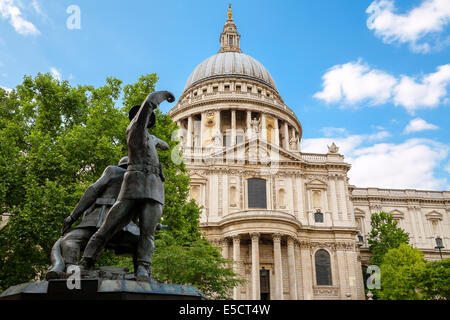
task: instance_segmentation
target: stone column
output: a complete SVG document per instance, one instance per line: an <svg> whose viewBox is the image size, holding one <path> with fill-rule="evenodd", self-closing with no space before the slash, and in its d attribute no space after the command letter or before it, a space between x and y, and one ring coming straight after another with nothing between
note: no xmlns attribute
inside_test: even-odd
<svg viewBox="0 0 450 320"><path fill-rule="evenodd" d="M312 265L310 243L303 241L298 245L300 246L301 264L302 272L303 294L303 298L306 300L313 300L313 280Z"/></svg>
<svg viewBox="0 0 450 320"><path fill-rule="evenodd" d="M348 243L347 245L346 243L347 249L346 254L349 277L348 276L349 282L349 286L351 295L351 299L354 300L358 299L359 284L357 272L356 267L356 262L355 245Z"/></svg>
<svg viewBox="0 0 450 320"><path fill-rule="evenodd" d="M297 300L298 298L297 291L296 270L294 243L295 239L291 237L289 237L287 241L288 251L288 261L289 279L289 283L290 299L293 300Z"/></svg>
<svg viewBox="0 0 450 320"><path fill-rule="evenodd" d="M236 144L236 111L237 110L233 109L231 111L231 144L232 146Z"/></svg>
<svg viewBox="0 0 450 320"><path fill-rule="evenodd" d="M192 116L189 116L188 119L187 138L186 136L186 145L189 149L188 148L189 152L191 147L192 149L193 144L192 133L193 135L193 121Z"/></svg>
<svg viewBox="0 0 450 320"><path fill-rule="evenodd" d="M222 255L224 259L229 259L229 243L228 238L224 238L220 240L220 245L222 249Z"/></svg>
<svg viewBox="0 0 450 320"><path fill-rule="evenodd" d="M249 141L252 137L251 119L251 111L247 111L246 121L247 131L247 138Z"/></svg>
<svg viewBox="0 0 450 320"><path fill-rule="evenodd" d="M219 109L217 112L216 110L216 114L215 116L216 120L215 131L214 135L219 135L220 137L221 142L223 138L221 130L221 113ZM223 141L221 146L220 144L220 148L223 145Z"/></svg>
<svg viewBox="0 0 450 320"><path fill-rule="evenodd" d="M274 141L275 145L279 147L280 146L279 137L279 130L278 119L276 118L274 119L275 125L274 131L275 133L275 139Z"/></svg>
<svg viewBox="0 0 450 320"><path fill-rule="evenodd" d="M201 113L200 132L200 140L199 147L201 147L201 149L204 145L204 136L205 132L204 131L205 127L206 113L204 112Z"/></svg>
<svg viewBox="0 0 450 320"><path fill-rule="evenodd" d="M275 299L279 300L283 300L283 283L282 268L281 245L281 234L277 233L278 234L273 234L274 255L275 287Z"/></svg>
<svg viewBox="0 0 450 320"><path fill-rule="evenodd" d="M261 113L261 126L260 139L267 141L267 136L266 119L266 115L265 113Z"/></svg>
<svg viewBox="0 0 450 320"><path fill-rule="evenodd" d="M291 127L291 137L295 139L296 134L295 132L295 128L293 127ZM293 151L296 151L296 147L297 149L296 145L290 149ZM293 142L296 143L296 142L297 141Z"/></svg>
<svg viewBox="0 0 450 320"><path fill-rule="evenodd" d="M237 235L233 236L233 266L234 272L240 276L241 275L240 270L240 235ZM242 287L238 286L234 288L233 289L233 299L236 300L240 300L241 298L241 288Z"/></svg>
<svg viewBox="0 0 450 320"><path fill-rule="evenodd" d="M339 224L338 223L339 219L338 212L338 201L336 191L337 193L336 186L336 180L335 176L330 175L329 178L329 184L331 200L331 208L333 220L333 225Z"/></svg>
<svg viewBox="0 0 450 320"><path fill-rule="evenodd" d="M418 246L419 242L418 239L418 232L416 223L416 219L414 215L414 208L412 205L408 205L408 214L412 232L413 239L410 239L414 241L412 241L412 245Z"/></svg>
<svg viewBox="0 0 450 320"><path fill-rule="evenodd" d="M345 245L341 243L337 243L336 246L336 255L338 271L339 279L340 292L340 296L342 300L346 300L347 298L346 294L352 292L350 292L349 281L350 276L347 264L346 265L346 260Z"/></svg>
<svg viewBox="0 0 450 320"><path fill-rule="evenodd" d="M284 149L289 150L289 133L288 124L285 120L283 127L285 139L284 138L283 147Z"/></svg>
<svg viewBox="0 0 450 320"><path fill-rule="evenodd" d="M294 256L296 263L296 272L297 292L297 298L300 300L304 300L303 295L303 285L302 276L303 270L301 269L301 265L300 246L299 241L295 241L294 244Z"/></svg>
<svg viewBox="0 0 450 320"><path fill-rule="evenodd" d="M255 300L260 300L260 278L259 251L259 240L260 234L258 233L253 233L251 234L252 246L252 299Z"/></svg>

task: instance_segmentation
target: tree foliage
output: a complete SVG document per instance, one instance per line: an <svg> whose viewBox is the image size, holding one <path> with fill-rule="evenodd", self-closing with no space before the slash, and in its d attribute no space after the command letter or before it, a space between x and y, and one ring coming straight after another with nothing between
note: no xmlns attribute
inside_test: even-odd
<svg viewBox="0 0 450 320"><path fill-rule="evenodd" d="M417 300L421 299L421 295L417 292L416 287L417 282L415 274L425 266L425 262L423 254L417 249L402 243L398 247L390 249L386 254L380 267L381 271L381 289L378 295L379 298L385 300Z"/></svg>
<svg viewBox="0 0 450 320"><path fill-rule="evenodd" d="M370 262L371 264L380 266L386 253L393 248L398 248L402 244L409 244L409 234L397 226L397 224L392 215L385 212L381 212L379 213L375 213L371 215L371 229L368 240L369 246L369 250L371 254Z"/></svg>
<svg viewBox="0 0 450 320"><path fill-rule="evenodd" d="M125 130L129 122L127 114L131 107L142 102L146 95L155 90L155 85L158 79L156 74L142 76L136 83L122 86L122 81L107 77L105 85L96 88L88 85L72 87L67 81L56 80L49 74L39 74L35 77L25 76L23 82L9 93L0 88L0 213L9 217L8 223L0 231L0 291L12 285L43 277L50 264L50 251L59 234L63 219L68 216L87 187L98 179L107 165L116 164L127 152ZM168 142L171 150L159 152L161 162L164 166L166 198L162 221L170 227L156 235L164 239L156 249L154 267L159 278L177 283L195 283L203 287L210 295L214 292L220 296L235 283L235 274L225 267L217 249L204 240L199 228L200 210L194 201L188 202L189 180L184 164L177 164L171 161L171 153L178 142L172 139L172 132L178 128L168 115L156 111L156 125L151 129L151 133ZM195 268L195 258L182 259L180 269L184 271L175 277L164 272L163 259L158 256L169 257L174 252L181 252L184 256L192 254L204 268ZM119 264L129 264L129 260L118 259L107 253L103 255L103 261ZM200 277L197 270L202 270L211 277Z"/></svg>
<svg viewBox="0 0 450 320"><path fill-rule="evenodd" d="M450 300L450 258L442 260L427 262L424 267L416 271L414 275L415 279L415 284L423 299L430 300Z"/></svg>

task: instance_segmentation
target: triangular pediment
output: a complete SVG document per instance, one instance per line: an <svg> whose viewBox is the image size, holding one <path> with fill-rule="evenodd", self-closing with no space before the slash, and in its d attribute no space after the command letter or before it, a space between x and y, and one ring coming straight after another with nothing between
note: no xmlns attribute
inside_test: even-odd
<svg viewBox="0 0 450 320"><path fill-rule="evenodd" d="M207 177L204 176L199 174L196 172L191 172L190 174L190 178L191 182L205 182L207 181Z"/></svg>
<svg viewBox="0 0 450 320"><path fill-rule="evenodd" d="M442 214L436 211L432 211L426 214L427 219L432 220L442 220Z"/></svg>
<svg viewBox="0 0 450 320"><path fill-rule="evenodd" d="M257 138L253 138L245 142L219 150L219 151L211 153L210 158L213 159L229 159L234 157L237 160L244 160L249 162L253 162L267 164L273 162L283 163L284 162L303 162L300 156L295 154L267 141Z"/></svg>
<svg viewBox="0 0 450 320"><path fill-rule="evenodd" d="M306 187L309 189L327 189L327 184L326 182L321 180L317 178L312 178L312 179L306 182Z"/></svg>

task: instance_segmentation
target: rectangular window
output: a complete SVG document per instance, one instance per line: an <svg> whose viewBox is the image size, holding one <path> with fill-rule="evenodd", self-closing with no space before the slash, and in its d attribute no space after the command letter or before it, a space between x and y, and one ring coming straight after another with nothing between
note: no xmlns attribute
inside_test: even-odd
<svg viewBox="0 0 450 320"><path fill-rule="evenodd" d="M229 135L224 135L223 138L223 145L224 147L231 146L231 136Z"/></svg>
<svg viewBox="0 0 450 320"><path fill-rule="evenodd" d="M226 92L230 91L230 86L229 85L225 85L224 88L224 89Z"/></svg>
<svg viewBox="0 0 450 320"><path fill-rule="evenodd" d="M218 87L216 86L214 87L213 88L213 92L216 93L218 92Z"/></svg>
<svg viewBox="0 0 450 320"><path fill-rule="evenodd" d="M229 45L232 46L233 44L233 36L229 36Z"/></svg>
<svg viewBox="0 0 450 320"><path fill-rule="evenodd" d="M240 85L236 85L236 91L240 92L241 90L241 86Z"/></svg>
<svg viewBox="0 0 450 320"><path fill-rule="evenodd" d="M254 178L250 179L248 179L248 208L258 208L265 209L267 208L266 189L266 180L262 179Z"/></svg>
<svg viewBox="0 0 450 320"><path fill-rule="evenodd" d="M240 135L238 136L236 136L236 144L239 144L243 142L244 140L244 136Z"/></svg>

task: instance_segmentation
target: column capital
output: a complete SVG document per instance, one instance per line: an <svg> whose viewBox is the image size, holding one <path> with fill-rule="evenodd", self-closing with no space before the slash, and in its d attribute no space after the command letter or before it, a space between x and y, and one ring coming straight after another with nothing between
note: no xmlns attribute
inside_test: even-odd
<svg viewBox="0 0 450 320"><path fill-rule="evenodd" d="M303 240L298 242L300 248L305 249L311 249L311 243L308 241Z"/></svg>
<svg viewBox="0 0 450 320"><path fill-rule="evenodd" d="M221 246L226 245L228 245L229 241L229 238L227 237L223 237L225 238L221 238L219 241L219 242Z"/></svg>
<svg viewBox="0 0 450 320"><path fill-rule="evenodd" d="M297 240L296 238L292 236L288 236L287 239L288 246L289 245L296 245L294 244L298 241Z"/></svg>
<svg viewBox="0 0 450 320"><path fill-rule="evenodd" d="M237 235L234 235L231 237L234 243L236 242L240 242L241 238L241 235L239 234L235 234Z"/></svg>
<svg viewBox="0 0 450 320"><path fill-rule="evenodd" d="M250 232L250 236L252 240L253 241L258 241L260 237L260 233L256 232L252 232L251 234Z"/></svg>
<svg viewBox="0 0 450 320"><path fill-rule="evenodd" d="M272 234L273 241L276 242L280 242L281 240L282 234L280 233L276 233Z"/></svg>

